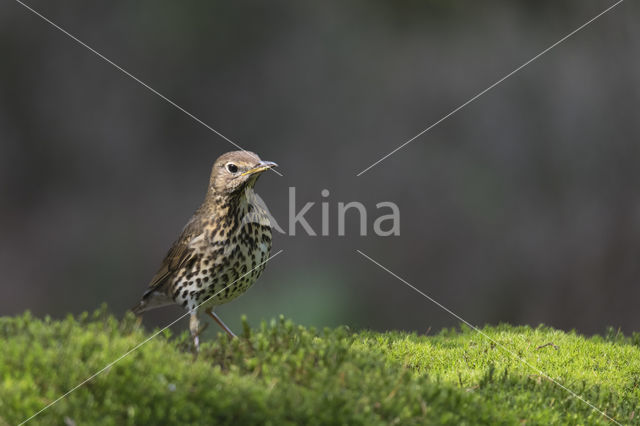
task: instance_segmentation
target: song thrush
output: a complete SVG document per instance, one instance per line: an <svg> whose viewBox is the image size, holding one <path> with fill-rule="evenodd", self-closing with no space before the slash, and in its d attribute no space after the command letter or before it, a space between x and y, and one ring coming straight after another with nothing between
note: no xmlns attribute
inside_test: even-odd
<svg viewBox="0 0 640 426"><path fill-rule="evenodd" d="M181 305L191 313L190 330L193 337L196 352L199 345L199 327L198 312L205 311L232 337L236 337L232 332L212 310L215 306L229 302L244 293L259 277L269 256L272 240L270 221L267 209L252 189L262 172L276 166L273 162L262 161L255 153L244 151L235 151L224 154L217 159L213 166L205 199L184 228L181 235L173 244L138 305L131 309L137 316L148 310L172 304Z"/></svg>

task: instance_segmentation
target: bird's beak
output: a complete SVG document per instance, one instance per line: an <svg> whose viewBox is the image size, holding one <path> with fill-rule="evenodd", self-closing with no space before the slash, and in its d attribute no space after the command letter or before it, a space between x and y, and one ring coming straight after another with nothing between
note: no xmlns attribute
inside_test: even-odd
<svg viewBox="0 0 640 426"><path fill-rule="evenodd" d="M278 166L276 163L268 161L261 161L259 164L241 174L240 176L251 175L251 174L260 173L264 171Z"/></svg>

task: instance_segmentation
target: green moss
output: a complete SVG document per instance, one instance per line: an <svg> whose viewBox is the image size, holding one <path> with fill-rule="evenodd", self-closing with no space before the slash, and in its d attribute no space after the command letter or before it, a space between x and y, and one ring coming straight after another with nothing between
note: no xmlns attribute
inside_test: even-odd
<svg viewBox="0 0 640 426"><path fill-rule="evenodd" d="M499 345L470 329L446 330L433 337L402 333L353 332L345 328L318 330L306 328L281 319L252 330L246 323L242 338L229 341L224 335L203 344L199 358L194 362L186 332L173 339L169 333L162 333L33 419L31 424L64 424L65 418L78 424L367 424L605 424L609 422L603 416L503 350L503 346L625 424L640 424L640 335L626 337L609 330L606 336L589 338L544 327L485 327L482 331ZM36 319L29 315L0 319L0 424L18 424L150 336L137 326L133 317L118 321L102 310L90 315L58 321Z"/></svg>

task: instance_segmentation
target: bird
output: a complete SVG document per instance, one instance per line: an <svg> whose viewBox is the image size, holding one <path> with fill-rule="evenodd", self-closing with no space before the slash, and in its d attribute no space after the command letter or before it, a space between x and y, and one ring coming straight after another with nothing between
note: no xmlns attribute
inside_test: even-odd
<svg viewBox="0 0 640 426"><path fill-rule="evenodd" d="M213 165L205 198L172 245L138 304L131 309L139 317L146 311L174 304L182 306L190 315L189 329L193 340L195 354L199 349L199 335L204 328L199 327L199 313L204 312L215 320L231 338L237 337L213 310L216 306L229 302L242 294L255 283L263 271L271 250L272 238L270 214L261 198L253 191L256 181L263 172L277 166L275 162L263 161L253 152L243 150L225 153L218 158Z"/></svg>

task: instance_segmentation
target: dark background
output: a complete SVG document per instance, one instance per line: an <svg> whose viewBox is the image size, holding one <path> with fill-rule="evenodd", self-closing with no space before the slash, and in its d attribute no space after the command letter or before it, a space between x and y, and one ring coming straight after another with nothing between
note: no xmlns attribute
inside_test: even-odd
<svg viewBox="0 0 640 426"><path fill-rule="evenodd" d="M589 333L602 332L610 325L628 332L640 329L640 144L640 35L638 2L627 1L359 178L354 175L612 4L605 1L442 1L264 2L174 1L104 2L32 0L31 6L242 146L280 164L284 177L267 172L256 187L282 226L286 226L288 187L296 186L298 205L316 201L308 220L320 232L320 190L330 189L332 237L309 237L299 228L296 236L275 235L274 250L286 250L269 264L262 278L244 297L217 310L236 329L244 312L252 324L283 314L300 323L326 327L345 323L355 328L433 330L460 322L355 252L358 248L475 325L489 323L544 324ZM2 0L0 10L0 316L30 311L57 317L94 309L105 301L117 316L136 303L171 243L203 197L212 161L233 146L135 82L12 0ZM336 237L337 202L360 201L368 207L370 232L379 201L395 201L401 209L401 237L358 236L357 222L351 221L345 237ZM147 326L163 325L183 312L176 306L147 314Z"/></svg>

